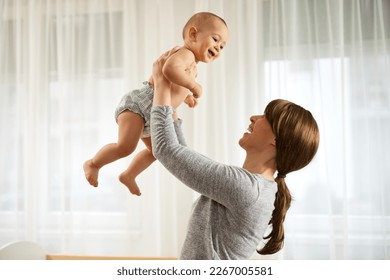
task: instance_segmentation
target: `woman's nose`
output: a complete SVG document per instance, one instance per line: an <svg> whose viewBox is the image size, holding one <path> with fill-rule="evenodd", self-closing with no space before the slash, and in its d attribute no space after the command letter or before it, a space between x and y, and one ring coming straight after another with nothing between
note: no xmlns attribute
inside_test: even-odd
<svg viewBox="0 0 390 280"><path fill-rule="evenodd" d="M255 122L260 119L264 117L264 115L255 115L250 117L250 121L254 123Z"/></svg>

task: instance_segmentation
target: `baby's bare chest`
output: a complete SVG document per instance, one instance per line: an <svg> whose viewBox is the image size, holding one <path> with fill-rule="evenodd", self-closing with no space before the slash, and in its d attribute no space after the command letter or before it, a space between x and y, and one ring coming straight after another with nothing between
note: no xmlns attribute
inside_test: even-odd
<svg viewBox="0 0 390 280"><path fill-rule="evenodd" d="M190 92L187 88L182 87L175 84L172 84L171 91L171 103L174 108L176 108L182 104L187 96Z"/></svg>

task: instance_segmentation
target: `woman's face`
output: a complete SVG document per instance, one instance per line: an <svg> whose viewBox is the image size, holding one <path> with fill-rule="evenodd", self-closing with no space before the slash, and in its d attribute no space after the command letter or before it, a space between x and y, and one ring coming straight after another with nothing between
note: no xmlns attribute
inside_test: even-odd
<svg viewBox="0 0 390 280"><path fill-rule="evenodd" d="M248 128L248 132L244 133L243 137L239 141L240 146L247 151L253 151L262 152L271 145L275 146L275 136L272 130L272 128L269 122L264 115L255 115L250 117L250 124Z"/></svg>

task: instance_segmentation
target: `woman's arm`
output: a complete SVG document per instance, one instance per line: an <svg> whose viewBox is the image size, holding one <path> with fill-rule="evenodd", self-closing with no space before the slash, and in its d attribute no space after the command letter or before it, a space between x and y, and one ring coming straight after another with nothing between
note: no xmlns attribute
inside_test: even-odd
<svg viewBox="0 0 390 280"><path fill-rule="evenodd" d="M251 183L248 173L239 168L232 167L218 163L186 147L179 144L172 119L173 108L170 105L170 84L161 73L162 66L168 54L155 62L153 69L153 76L155 83L154 104L151 114L151 130L153 154L171 173L189 187L198 192L228 207L231 205L246 205L257 198L258 193L258 189L253 187L248 187Z"/></svg>
<svg viewBox="0 0 390 280"><path fill-rule="evenodd" d="M174 119L174 127L178 140L179 144L183 146L187 146L186 139L185 141L184 135L181 128L182 124L182 119Z"/></svg>
<svg viewBox="0 0 390 280"><path fill-rule="evenodd" d="M237 206L244 207L250 204L259 197L258 188L254 187L250 177L248 173L242 169L225 165L212 160L189 148L179 144L171 117L173 110L171 106L164 106L158 105L152 107L151 118L151 131L153 154L164 166L164 167L178 179L192 189L224 205L228 208L238 209Z"/></svg>

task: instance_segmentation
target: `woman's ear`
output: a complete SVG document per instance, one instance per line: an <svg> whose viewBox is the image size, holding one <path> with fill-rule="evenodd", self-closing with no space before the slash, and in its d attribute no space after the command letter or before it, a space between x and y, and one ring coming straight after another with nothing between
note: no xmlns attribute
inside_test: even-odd
<svg viewBox="0 0 390 280"><path fill-rule="evenodd" d="M188 32L189 32L189 39L192 41L196 41L197 29L197 28L192 26L192 28L191 26Z"/></svg>

